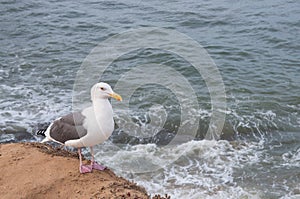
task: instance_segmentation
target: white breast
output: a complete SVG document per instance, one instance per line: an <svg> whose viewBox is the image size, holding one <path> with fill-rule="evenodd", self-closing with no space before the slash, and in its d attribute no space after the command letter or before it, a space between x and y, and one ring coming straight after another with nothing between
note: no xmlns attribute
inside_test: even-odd
<svg viewBox="0 0 300 199"><path fill-rule="evenodd" d="M81 113L86 117L86 119L83 125L87 130L87 135L83 137L80 139L83 143L84 146L92 146L97 144L102 143L108 139L112 133L114 129L114 126L113 113L111 105L108 100L103 101L105 100L99 102L93 103L93 106L86 109Z"/></svg>

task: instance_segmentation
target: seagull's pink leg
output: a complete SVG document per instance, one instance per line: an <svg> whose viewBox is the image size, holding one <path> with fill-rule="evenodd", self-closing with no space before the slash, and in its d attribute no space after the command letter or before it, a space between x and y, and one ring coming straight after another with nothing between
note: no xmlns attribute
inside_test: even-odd
<svg viewBox="0 0 300 199"><path fill-rule="evenodd" d="M92 166L90 165L83 165L82 163L82 159L81 148L78 148L78 152L80 161L80 166L79 167L80 173L88 173L92 171Z"/></svg>
<svg viewBox="0 0 300 199"><path fill-rule="evenodd" d="M93 147L90 147L91 153L91 157L92 155L91 159L91 163L92 169L100 170L101 171L105 169L106 169L106 167L99 164L94 160L94 156Z"/></svg>

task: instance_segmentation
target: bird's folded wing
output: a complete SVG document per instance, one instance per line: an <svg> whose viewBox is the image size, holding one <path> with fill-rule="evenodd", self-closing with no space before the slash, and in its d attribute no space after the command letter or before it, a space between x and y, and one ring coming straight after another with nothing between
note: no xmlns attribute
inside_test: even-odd
<svg viewBox="0 0 300 199"><path fill-rule="evenodd" d="M87 134L87 130L83 126L84 121L86 118L79 112L75 112L64 116L53 122L51 126L50 133L51 138L61 143L64 143L69 140L79 139Z"/></svg>

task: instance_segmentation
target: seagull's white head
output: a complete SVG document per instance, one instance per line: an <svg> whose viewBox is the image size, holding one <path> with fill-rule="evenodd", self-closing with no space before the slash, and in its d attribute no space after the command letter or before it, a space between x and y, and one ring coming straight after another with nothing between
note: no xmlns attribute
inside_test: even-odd
<svg viewBox="0 0 300 199"><path fill-rule="evenodd" d="M98 83L96 83L91 89L91 100L93 101L97 99L109 99L107 98L112 97L119 101L122 101L122 97L118 94L114 92L109 84L102 82Z"/></svg>

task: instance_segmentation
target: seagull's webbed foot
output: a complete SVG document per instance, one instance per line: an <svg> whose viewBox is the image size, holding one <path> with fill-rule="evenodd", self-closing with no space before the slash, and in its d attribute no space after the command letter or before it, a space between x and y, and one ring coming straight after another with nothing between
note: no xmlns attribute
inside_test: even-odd
<svg viewBox="0 0 300 199"><path fill-rule="evenodd" d="M82 162L81 148L78 148L79 159L80 161L79 169L80 173L88 173L92 172L93 167L91 166L93 165L83 165Z"/></svg>
<svg viewBox="0 0 300 199"><path fill-rule="evenodd" d="M92 168L93 170L92 165L80 165L79 170L81 171L79 172L83 174L84 173L88 173L92 172Z"/></svg>
<svg viewBox="0 0 300 199"><path fill-rule="evenodd" d="M92 167L92 169L94 169L102 171L106 169L106 167L97 163L98 162L92 161L91 165Z"/></svg>
<svg viewBox="0 0 300 199"><path fill-rule="evenodd" d="M90 147L91 155L91 163L92 169L98 170L102 171L106 169L106 167L101 165L95 161L94 156L94 154L93 147Z"/></svg>

